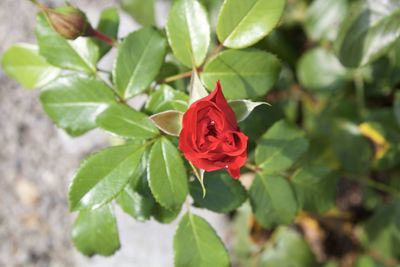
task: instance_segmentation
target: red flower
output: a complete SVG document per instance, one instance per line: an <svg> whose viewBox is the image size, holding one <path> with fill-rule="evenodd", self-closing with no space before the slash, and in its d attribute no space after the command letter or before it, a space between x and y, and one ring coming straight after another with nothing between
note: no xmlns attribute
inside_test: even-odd
<svg viewBox="0 0 400 267"><path fill-rule="evenodd" d="M179 140L179 148L183 153L187 160L189 160L193 165L206 171L214 171L220 169L225 168L232 177L238 179L240 176L240 168L245 164L247 157L247 141L248 137L242 133L238 127L235 114L227 102L222 92L220 81L218 81L215 89L211 94L194 102L185 113L183 117L183 127L180 133Z"/></svg>

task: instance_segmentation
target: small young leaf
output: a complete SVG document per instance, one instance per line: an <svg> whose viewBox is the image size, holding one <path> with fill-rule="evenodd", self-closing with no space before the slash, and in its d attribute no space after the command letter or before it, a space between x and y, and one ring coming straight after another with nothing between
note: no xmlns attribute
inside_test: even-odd
<svg viewBox="0 0 400 267"><path fill-rule="evenodd" d="M144 151L144 146L140 144L130 144L107 148L89 157L82 163L74 177L69 190L69 202L70 210L74 211L81 209L94 209L109 202L121 192L127 184L141 162L141 158Z"/></svg>
<svg viewBox="0 0 400 267"><path fill-rule="evenodd" d="M38 42L40 54L52 65L62 68L86 72L91 74L96 72L96 64L99 58L99 53L98 48L92 40L88 38L80 37L73 41L66 40L56 32L53 29L49 24L44 15L40 13L37 17L36 36Z"/></svg>
<svg viewBox="0 0 400 267"><path fill-rule="evenodd" d="M249 100L241 99L243 100L233 100L229 101L229 104L235 113L237 121L238 122L240 122L246 119L257 106L264 105L271 105L265 102L253 102Z"/></svg>
<svg viewBox="0 0 400 267"><path fill-rule="evenodd" d="M285 178L278 176L263 175L257 174L249 191L249 196L252 209L258 222L264 227L269 228L279 224L288 224L292 222L297 212L297 202L293 191L289 183Z"/></svg>
<svg viewBox="0 0 400 267"><path fill-rule="evenodd" d="M66 130L71 136L78 136L96 127L95 121L97 116L102 112L110 105L116 103L111 89L104 83L92 77L79 75L70 75L61 77L44 87L40 97L44 109L51 119L60 127Z"/></svg>
<svg viewBox="0 0 400 267"><path fill-rule="evenodd" d="M173 136L179 136L179 134L182 128L182 125L183 113L179 111L173 110L169 110L167 111L161 112L150 116L150 118L153 122L157 128L166 133Z"/></svg>
<svg viewBox="0 0 400 267"><path fill-rule="evenodd" d="M145 26L155 25L155 23L154 0L121 0L121 5L124 11L125 11L136 21L142 25Z"/></svg>
<svg viewBox="0 0 400 267"><path fill-rule="evenodd" d="M208 93L206 89L200 79L196 70L194 68L192 74L192 75L189 87L189 105L198 100L208 95Z"/></svg>
<svg viewBox="0 0 400 267"><path fill-rule="evenodd" d="M107 205L94 210L85 210L80 212L73 226L72 233L72 239L75 246L80 252L87 256L92 256L96 254L107 256L114 254L120 247L120 243L116 221L111 205Z"/></svg>
<svg viewBox="0 0 400 267"><path fill-rule="evenodd" d="M179 210L183 202L185 201L188 191L186 172L183 162L175 146L166 138L161 138L152 147L149 158L148 171L148 178L151 191L157 202L167 209L174 210Z"/></svg>
<svg viewBox="0 0 400 267"><path fill-rule="evenodd" d="M283 12L285 0L249 0L245 1L241 0L225 0L220 12L217 25L217 35L220 42L225 46L231 48L244 48L252 45L267 35L277 24Z"/></svg>
<svg viewBox="0 0 400 267"><path fill-rule="evenodd" d="M103 112L97 117L96 124L101 128L109 132L122 137L137 140L149 139L156 136L159 133L157 129L150 120L148 116L131 108L126 105L119 104L115 104L110 106Z"/></svg>
<svg viewBox="0 0 400 267"><path fill-rule="evenodd" d="M166 29L169 43L176 58L186 66L191 68L193 64L197 67L203 63L205 59L210 41L210 28L206 11L200 3L196 0L177 0L173 2L168 18Z"/></svg>
<svg viewBox="0 0 400 267"><path fill-rule="evenodd" d="M104 9L101 14L99 22L97 28L98 31L112 38L116 39L118 36L119 21L118 10L116 7L109 7L111 8ZM109 45L99 40L94 40L94 41L99 48L99 54L100 58L104 56L112 47Z"/></svg>
<svg viewBox="0 0 400 267"><path fill-rule="evenodd" d="M304 135L303 131L284 121L279 121L272 126L261 138L255 152L255 158L257 165L261 168L264 175L286 170L288 168L305 153L308 148L308 142Z"/></svg>
<svg viewBox="0 0 400 267"><path fill-rule="evenodd" d="M167 43L162 35L158 31L151 27L146 27L128 35L119 47L118 52L113 71L114 77L114 82L121 97L127 99L143 92L151 83L157 75L163 62L166 51Z"/></svg>
<svg viewBox="0 0 400 267"><path fill-rule="evenodd" d="M1 64L4 71L8 76L17 81L24 87L28 89L37 88L42 87L59 76L61 70L48 64L44 58L40 56L36 45L26 44L16 44L7 49L2 57Z"/></svg>
<svg viewBox="0 0 400 267"><path fill-rule="evenodd" d="M194 200L196 205L216 212L224 213L228 213L240 207L247 199L247 192L238 180L234 180L224 171L216 171L214 172L206 172L204 176L204 184L207 191L207 195L203 196L201 187L198 181L194 181L190 183L190 193Z"/></svg>
<svg viewBox="0 0 400 267"><path fill-rule="evenodd" d="M202 218L196 215L188 213L182 217L174 237L174 267L198 267L211 266L226 267L230 266L230 262L228 254L224 245L212 227Z"/></svg>
<svg viewBox="0 0 400 267"><path fill-rule="evenodd" d="M155 92L151 94L145 106L145 110L151 113L157 113L169 110L175 110L185 112L187 108L188 104L188 99L189 99L188 95L180 91L174 89L168 85L162 84Z"/></svg>
<svg viewBox="0 0 400 267"><path fill-rule="evenodd" d="M246 50L228 50L221 53L205 65L204 70L201 76L207 88L210 90L214 88L217 80L220 80L223 87L225 96L231 99L256 98L265 95L268 90L272 87L277 80L281 69L281 65L278 59L272 54L262 51L254 49L248 49Z"/></svg>

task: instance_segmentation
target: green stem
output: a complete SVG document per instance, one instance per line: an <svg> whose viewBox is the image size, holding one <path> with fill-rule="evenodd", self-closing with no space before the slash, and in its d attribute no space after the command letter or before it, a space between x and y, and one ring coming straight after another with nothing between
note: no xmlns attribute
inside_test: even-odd
<svg viewBox="0 0 400 267"><path fill-rule="evenodd" d="M365 107L365 90L364 83L363 79L360 74L356 73L355 80L356 93L357 101L361 115L363 116L364 115L366 110Z"/></svg>
<svg viewBox="0 0 400 267"><path fill-rule="evenodd" d="M186 72L171 76L157 82L158 83L160 84L165 83L170 83L170 82L185 78L190 77L192 75L192 71L187 71L189 72Z"/></svg>

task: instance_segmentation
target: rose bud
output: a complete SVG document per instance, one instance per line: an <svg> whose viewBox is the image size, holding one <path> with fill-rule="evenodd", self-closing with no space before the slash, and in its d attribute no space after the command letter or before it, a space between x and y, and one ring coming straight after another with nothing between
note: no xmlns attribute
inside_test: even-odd
<svg viewBox="0 0 400 267"><path fill-rule="evenodd" d="M74 7L70 6L64 6L66 7L59 8L55 10L51 9L45 7L43 10L50 24L56 32L66 39L73 40L81 36L86 36L91 27L89 23L85 14L80 10Z"/></svg>
<svg viewBox="0 0 400 267"><path fill-rule="evenodd" d="M225 168L230 175L237 180L240 176L240 168L245 164L247 157L247 143L248 137L239 130L235 114L227 102L223 94L219 80L215 89L211 94L194 102L185 113L183 117L182 128L179 138L179 148L183 153L186 159L198 168L203 169L209 172Z"/></svg>

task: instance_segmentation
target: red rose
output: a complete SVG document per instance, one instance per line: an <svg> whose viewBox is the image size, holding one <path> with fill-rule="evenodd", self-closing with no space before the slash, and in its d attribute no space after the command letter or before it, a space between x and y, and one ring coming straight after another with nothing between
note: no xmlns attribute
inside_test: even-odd
<svg viewBox="0 0 400 267"><path fill-rule="evenodd" d="M211 94L194 102L185 113L183 117L183 124L179 139L179 148L187 159L195 166L206 171L214 171L219 169L226 168L229 174L234 178L238 179L240 176L240 168L245 164L247 157L247 141L248 137L239 130L235 114L227 102L222 92L220 81L218 81L215 89Z"/></svg>

